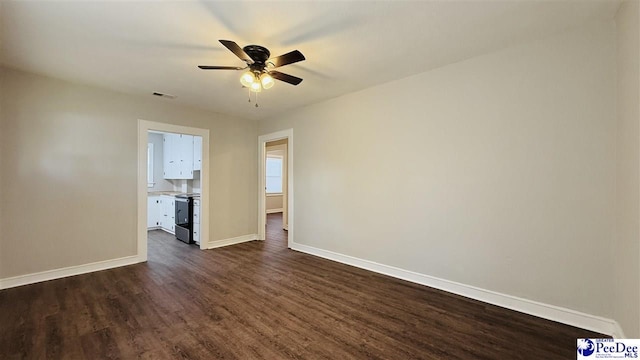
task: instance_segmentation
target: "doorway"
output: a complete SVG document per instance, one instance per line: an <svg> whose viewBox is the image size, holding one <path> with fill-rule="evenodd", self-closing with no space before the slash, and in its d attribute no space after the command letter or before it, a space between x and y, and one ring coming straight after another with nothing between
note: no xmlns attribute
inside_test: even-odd
<svg viewBox="0 0 640 360"><path fill-rule="evenodd" d="M172 186L172 190L162 188L170 193L191 194L196 193L200 194L198 202L198 245L200 249L207 249L209 240L209 130L176 125L139 120L138 125L138 180L137 197L138 201L137 212L137 248L139 261L147 261L148 236L147 229L151 224L150 215L149 196L149 189L159 183ZM167 166L162 160L162 170L158 169L159 161L152 162L148 160L161 150L161 143L155 144L153 139L159 134L160 138L167 135L171 137L181 136L188 139L195 139L197 146L201 146L201 150L195 153L194 160L200 164L187 166L190 169L180 167L174 168ZM171 225L172 209L167 208L163 210L169 218L164 220L166 224L157 224L159 228L171 233L172 225L176 225L175 219ZM166 176L164 175L167 170L177 175L168 175L173 181L165 183ZM177 148L185 150L184 144L178 143ZM198 174L197 181L194 180L194 174ZM189 176L185 175L188 171L193 171Z"/></svg>
<svg viewBox="0 0 640 360"><path fill-rule="evenodd" d="M201 192L202 136L161 132L153 130L148 132L147 179L148 186L147 227L149 234L149 239L159 237L151 235L165 232L164 238L169 239L173 237L187 244L199 246L200 242Z"/></svg>
<svg viewBox="0 0 640 360"><path fill-rule="evenodd" d="M266 212L268 219L270 214L280 214L282 230L288 230L287 217L287 174L286 168L287 162L287 155L288 139L280 139L282 140L271 141L266 143L265 181L265 189L266 193L265 202ZM266 225L269 226L269 220Z"/></svg>
<svg viewBox="0 0 640 360"><path fill-rule="evenodd" d="M259 163L258 220L258 240L265 240L268 213L273 218L281 216L282 220L277 222L287 233L287 247L292 248L293 240L293 129L288 129L259 137ZM275 224L272 218L270 224Z"/></svg>

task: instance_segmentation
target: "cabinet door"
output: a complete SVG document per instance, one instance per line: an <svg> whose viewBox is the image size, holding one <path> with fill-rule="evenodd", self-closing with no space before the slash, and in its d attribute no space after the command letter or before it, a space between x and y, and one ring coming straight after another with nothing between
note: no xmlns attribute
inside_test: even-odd
<svg viewBox="0 0 640 360"><path fill-rule="evenodd" d="M168 210L170 221L169 227L172 233L175 233L175 198L171 196L169 203Z"/></svg>
<svg viewBox="0 0 640 360"><path fill-rule="evenodd" d="M162 204L161 197L159 196L155 196L155 202L153 205L153 219L155 223L155 227L159 227L161 226L162 216Z"/></svg>
<svg viewBox="0 0 640 360"><path fill-rule="evenodd" d="M193 208L193 221L194 225L195 223L199 224L200 222L200 206L198 205L194 205Z"/></svg>
<svg viewBox="0 0 640 360"><path fill-rule="evenodd" d="M163 139L163 163L164 167L163 171L163 175L165 179L177 179L179 174L179 158L177 149L179 145L179 134L164 134Z"/></svg>
<svg viewBox="0 0 640 360"><path fill-rule="evenodd" d="M195 199L197 200L194 200L193 211L193 240L198 244L200 244L200 213L201 215L200 208L201 210L200 204L200 200Z"/></svg>
<svg viewBox="0 0 640 360"><path fill-rule="evenodd" d="M162 196L162 229L170 232L174 234L175 226L175 199L171 196Z"/></svg>
<svg viewBox="0 0 640 360"><path fill-rule="evenodd" d="M200 244L200 224L193 224L193 240L194 240L196 244Z"/></svg>
<svg viewBox="0 0 640 360"><path fill-rule="evenodd" d="M147 225L148 229L156 228L160 226L160 219L159 215L161 211L160 196L148 196L148 205L147 210L148 220Z"/></svg>
<svg viewBox="0 0 640 360"><path fill-rule="evenodd" d="M170 230L170 218L167 210L169 201L167 196L162 196L162 214L161 225L162 229L166 230Z"/></svg>
<svg viewBox="0 0 640 360"><path fill-rule="evenodd" d="M177 151L179 159L179 179L193 179L193 146L194 148L193 141L194 136L190 135L180 134L178 142L179 142L178 151Z"/></svg>
<svg viewBox="0 0 640 360"><path fill-rule="evenodd" d="M201 170L202 168L202 137L200 136L194 136L193 147L193 170Z"/></svg>

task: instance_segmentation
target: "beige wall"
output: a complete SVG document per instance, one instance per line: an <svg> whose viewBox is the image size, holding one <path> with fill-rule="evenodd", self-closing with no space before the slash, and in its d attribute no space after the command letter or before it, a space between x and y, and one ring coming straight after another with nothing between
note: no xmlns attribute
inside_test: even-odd
<svg viewBox="0 0 640 360"><path fill-rule="evenodd" d="M0 107L0 182L0 206L4 215L1 219L0 278L77 265L132 255L136 253L137 120L140 119L210 129L211 141L210 157L211 161L211 241L255 233L257 226L257 126L255 122L229 117L206 111L174 105L170 100L128 95L11 70L4 69L0 71L2 76Z"/></svg>
<svg viewBox="0 0 640 360"><path fill-rule="evenodd" d="M281 195L268 195L270 196L266 196L266 209L268 213L271 210L278 210L282 211L283 207L283 196Z"/></svg>
<svg viewBox="0 0 640 360"><path fill-rule="evenodd" d="M557 36L489 54L282 114L259 125L261 135L286 128L294 128L295 224L296 242L461 283L611 318L612 266L609 251L615 227L615 154L616 150L615 93L615 23L606 21Z"/></svg>
<svg viewBox="0 0 640 360"><path fill-rule="evenodd" d="M621 6L616 16L617 30L617 127L617 170L616 174L617 198L616 216L617 220L617 236L615 245L613 262L614 266L614 295L610 297L614 303L614 317L621 325L627 337L640 338L640 197L640 93L639 89L640 77L640 28L639 24L640 8L638 1L625 1Z"/></svg>

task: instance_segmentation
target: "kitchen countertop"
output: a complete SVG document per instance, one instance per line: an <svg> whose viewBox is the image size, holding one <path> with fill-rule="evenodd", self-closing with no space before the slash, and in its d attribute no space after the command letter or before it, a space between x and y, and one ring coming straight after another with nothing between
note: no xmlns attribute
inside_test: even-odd
<svg viewBox="0 0 640 360"><path fill-rule="evenodd" d="M166 195L173 196L183 194L182 192L174 191L150 191L152 192L148 192L148 196L155 196Z"/></svg>
<svg viewBox="0 0 640 360"><path fill-rule="evenodd" d="M181 195L185 194L185 193L177 191L150 191L152 192L148 192L148 196L159 196L163 195L174 196ZM194 194L193 197L200 197L200 194Z"/></svg>

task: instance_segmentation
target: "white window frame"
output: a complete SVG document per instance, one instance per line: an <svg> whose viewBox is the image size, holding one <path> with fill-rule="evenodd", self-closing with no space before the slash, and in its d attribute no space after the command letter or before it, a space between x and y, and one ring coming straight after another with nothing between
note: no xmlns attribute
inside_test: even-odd
<svg viewBox="0 0 640 360"><path fill-rule="evenodd" d="M154 179L154 166L153 168L154 160L154 144L152 143L148 143L147 150L147 187L150 188L154 187L155 184Z"/></svg>
<svg viewBox="0 0 640 360"><path fill-rule="evenodd" d="M281 162L281 171L280 176L281 184L280 188L283 189L284 185L284 156L280 155L271 154L267 154L266 158L272 158L279 159ZM266 186L265 188L265 193L267 197L272 196L279 196L283 195L283 191L277 192L267 192ZM268 175L266 175L266 170L265 173L265 185L266 183L266 179Z"/></svg>

